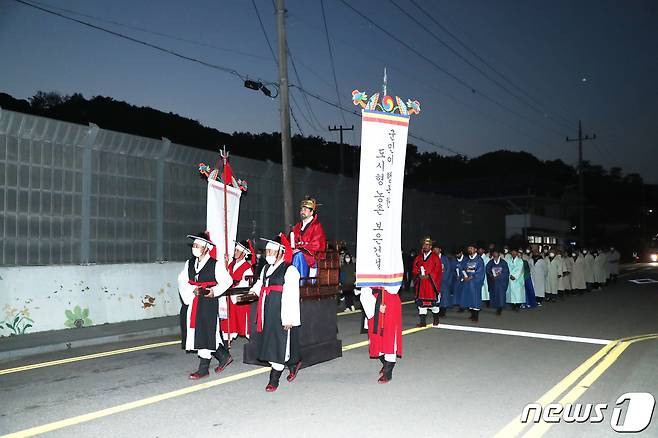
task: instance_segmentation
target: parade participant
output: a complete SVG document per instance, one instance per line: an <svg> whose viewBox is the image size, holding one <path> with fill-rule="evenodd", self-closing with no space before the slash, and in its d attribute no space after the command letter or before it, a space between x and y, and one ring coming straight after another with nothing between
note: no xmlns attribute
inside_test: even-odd
<svg viewBox="0 0 658 438"><path fill-rule="evenodd" d="M288 381L292 382L296 377L301 365L298 328L301 324L300 311L299 286L300 275L296 268L290 264L292 253L289 242L282 233L273 240L260 238L267 242L265 250L267 264L263 269L261 275L250 291L258 296L256 329L260 334L258 359L264 362L269 362L271 366L269 381L265 389L268 393L276 391L279 385L279 380L287 364L289 370Z"/></svg>
<svg viewBox="0 0 658 438"><path fill-rule="evenodd" d="M518 311L521 305L526 303L524 283L524 268L523 261L516 249L512 249L508 263L510 275L509 277L510 281L508 287L506 295L506 301L511 304L512 304L513 310Z"/></svg>
<svg viewBox="0 0 658 438"><path fill-rule="evenodd" d="M455 263L454 258L442 253L442 247L437 247L439 257L441 261L443 273L442 273L440 290L441 294L439 306L440 308L439 317L445 317L447 309L452 307L455 303L454 298L454 291Z"/></svg>
<svg viewBox="0 0 658 438"><path fill-rule="evenodd" d="M490 307L490 295L488 283L487 279L485 274L485 279L482 286L482 301L485 303L486 307ZM489 254L485 250L483 246L478 247L478 255L482 258L483 264L486 267L491 258Z"/></svg>
<svg viewBox="0 0 658 438"><path fill-rule="evenodd" d="M352 261L352 257L349 253L345 253L344 262L340 269L340 282L339 286L342 292L345 304L345 310L355 311L354 300L355 296L354 292L356 279L356 264Z"/></svg>
<svg viewBox="0 0 658 438"><path fill-rule="evenodd" d="M504 245L502 255L505 260L509 265L509 261L511 258L511 254L508 245Z"/></svg>
<svg viewBox="0 0 658 438"><path fill-rule="evenodd" d="M487 263L486 270L490 285L490 296L491 306L496 308L496 315L500 316L506 301L506 294L509 283L509 270L507 262L502 258L498 250L494 250L492 259Z"/></svg>
<svg viewBox="0 0 658 438"><path fill-rule="evenodd" d="M193 255L185 264L183 269L178 276L178 286L180 297L187 307L185 347L187 351L196 351L200 360L197 371L190 374L189 378L195 380L208 376L211 358L215 357L219 363L215 370L218 373L224 370L232 361L230 354L222 342L219 319L220 299L225 299L222 295L230 288L233 282L223 263L219 263L209 255L213 245L207 232L203 232L196 235L190 235L186 237L193 239L192 250Z"/></svg>
<svg viewBox="0 0 658 438"><path fill-rule="evenodd" d="M597 290L606 285L607 275L607 257L604 250L599 250L594 253L594 272L595 282L597 285Z"/></svg>
<svg viewBox="0 0 658 438"><path fill-rule="evenodd" d="M379 374L378 384L387 384L392 378L392 374L397 358L402 356L402 309L398 289L391 291L387 289L364 287L361 290L361 303L367 318L369 346L369 354L371 359L379 359L382 364Z"/></svg>
<svg viewBox="0 0 658 438"><path fill-rule="evenodd" d="M472 244L467 247L468 256L465 261L463 270L464 284L462 294L462 307L470 309L471 315L470 319L474 322L479 322L479 312L481 308L482 300L482 285L485 279L485 268L482 260L477 253L475 245Z"/></svg>
<svg viewBox="0 0 658 438"><path fill-rule="evenodd" d="M562 275L562 265L560 259L556 258L556 254L553 250L548 253L548 258L545 259L547 263L548 267L547 271L546 294L547 295L546 302L555 302L558 294L558 290L559 280Z"/></svg>
<svg viewBox="0 0 658 438"><path fill-rule="evenodd" d="M595 282L594 269L594 257L591 252L587 249L583 249L584 259L584 278L586 285L586 289L589 293L595 286L596 280Z"/></svg>
<svg viewBox="0 0 658 438"><path fill-rule="evenodd" d="M427 316L427 309L430 307L433 315L433 324L438 326L439 320L439 311L440 289L442 277L442 266L440 258L432 251L433 240L428 236L421 241L422 245L420 252L413 262L412 274L415 284L415 299L419 314L419 322L416 327L423 327L427 324L426 320Z"/></svg>
<svg viewBox="0 0 658 438"><path fill-rule="evenodd" d="M229 338L233 339L239 336L249 337L250 308L249 304L237 304L237 297L232 295L228 301L227 318L221 320L221 328L225 340ZM251 282L248 280L254 276L254 272L252 262L246 257L253 257L253 247L249 241L243 241L241 242L236 242L233 259L228 266L228 270L233 280L233 287L249 287Z"/></svg>
<svg viewBox="0 0 658 438"><path fill-rule="evenodd" d="M537 300L537 305L541 307L546 294L546 286L548 271L547 261L542 255L535 251L532 256L534 269L531 270L531 278Z"/></svg>
<svg viewBox="0 0 658 438"><path fill-rule="evenodd" d="M563 275L561 278L559 289L559 296L561 293L562 297L570 295L572 289L571 280L571 275L573 268L573 257L572 259L571 254L568 250L562 251L561 249L560 255L563 265Z"/></svg>
<svg viewBox="0 0 658 438"><path fill-rule="evenodd" d="M572 269L570 277L571 277L571 287L573 292L582 295L586 288L584 266L585 268L585 259L580 251L574 250L571 255L572 255Z"/></svg>
<svg viewBox="0 0 658 438"><path fill-rule="evenodd" d="M326 249L326 237L324 229L317 216L317 210L318 204L314 198L306 197L300 204L300 221L293 228L290 241L294 250L292 262L302 277L315 277L317 274L317 261L324 256L324 252Z"/></svg>
<svg viewBox="0 0 658 438"><path fill-rule="evenodd" d="M454 304L459 306L458 313L463 313L465 310L462 305L462 301L464 284L464 272L463 272L466 260L466 258L463 253L463 250L460 248L455 251L454 274L453 286L454 300Z"/></svg>
<svg viewBox="0 0 658 438"><path fill-rule="evenodd" d="M608 269L610 273L610 280L615 283L617 282L617 278L619 274L620 253L616 250L614 246L611 246L608 255L608 261L609 265Z"/></svg>
<svg viewBox="0 0 658 438"><path fill-rule="evenodd" d="M533 283L532 280L532 271L531 262L534 268L534 261L528 256L530 249L526 249L526 254L522 255L519 252L519 256L522 260L523 264L523 282L525 294L525 303L520 306L523 308L534 308L538 306Z"/></svg>

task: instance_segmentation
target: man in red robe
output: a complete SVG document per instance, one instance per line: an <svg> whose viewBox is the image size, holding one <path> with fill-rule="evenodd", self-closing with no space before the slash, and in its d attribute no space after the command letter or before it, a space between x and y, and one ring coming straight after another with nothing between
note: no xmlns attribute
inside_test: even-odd
<svg viewBox="0 0 658 438"><path fill-rule="evenodd" d="M301 220L293 228L291 242L295 251L292 263L300 273L301 277L315 277L317 273L317 261L324 257L324 253L326 249L326 236L322 225L318 219L316 211L318 204L314 198L307 197L301 201L299 214Z"/></svg>
<svg viewBox="0 0 658 438"><path fill-rule="evenodd" d="M431 308L433 316L433 326L439 325L439 315L440 309L439 305L441 284L443 269L441 260L432 250L433 240L429 236L422 239L422 247L420 252L413 262L412 275L415 280L416 303L419 311L419 322L417 327L426 327L427 309Z"/></svg>
<svg viewBox="0 0 658 438"><path fill-rule="evenodd" d="M221 321L221 327L225 340L229 337L233 339L240 335L249 338L250 304L238 304L235 296L231 296L228 300L228 318ZM232 278L233 282L233 287L250 287L249 277L253 277L254 273L253 267L251 261L246 258L253 255L252 246L247 240L242 242L236 242L233 259L229 264L228 271Z"/></svg>

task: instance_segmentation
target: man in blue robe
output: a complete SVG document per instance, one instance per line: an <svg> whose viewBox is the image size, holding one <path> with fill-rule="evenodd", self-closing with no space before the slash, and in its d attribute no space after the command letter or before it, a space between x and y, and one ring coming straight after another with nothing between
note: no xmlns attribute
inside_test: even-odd
<svg viewBox="0 0 658 438"><path fill-rule="evenodd" d="M454 273L452 286L453 296L453 305L459 305L459 312L462 313L464 312L464 308L462 305L462 299L464 283L463 269L466 259L462 249L459 248L455 250L455 259L452 264L453 272Z"/></svg>
<svg viewBox="0 0 658 438"><path fill-rule="evenodd" d="M509 283L509 268L507 263L501 256L499 250L494 250L493 257L488 263L486 267L487 278L489 282L490 302L491 307L497 308L496 315L500 316L506 301L506 293Z"/></svg>
<svg viewBox="0 0 658 438"><path fill-rule="evenodd" d="M479 322L479 313L482 303L482 289L485 276L485 268L481 257L477 253L476 245L469 245L467 249L468 255L465 259L463 270L465 274L464 279L464 284L462 294L462 304L464 308L468 308L471 313L470 319L474 322Z"/></svg>
<svg viewBox="0 0 658 438"><path fill-rule="evenodd" d="M455 304L453 292L456 264L454 258L450 257L442 252L442 247L436 247L436 250L441 260L443 268L443 275L441 281L441 297L439 305L440 309L439 313L439 317L445 317L447 309L451 307Z"/></svg>

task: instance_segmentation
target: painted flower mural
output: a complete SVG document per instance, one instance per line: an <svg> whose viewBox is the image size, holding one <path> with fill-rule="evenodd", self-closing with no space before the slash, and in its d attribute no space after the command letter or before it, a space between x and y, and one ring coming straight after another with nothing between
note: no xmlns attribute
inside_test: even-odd
<svg viewBox="0 0 658 438"><path fill-rule="evenodd" d="M85 326L89 326L94 323L88 318L89 314L89 308L82 309L78 305L72 310L66 310L65 313L67 319L64 324L66 327L73 328L81 328Z"/></svg>
<svg viewBox="0 0 658 438"><path fill-rule="evenodd" d="M8 329L10 335L25 334L27 330L33 326L34 322L30 317L29 309L25 307L21 310L11 307L8 303L3 307L4 313L4 320L0 324L1 333Z"/></svg>

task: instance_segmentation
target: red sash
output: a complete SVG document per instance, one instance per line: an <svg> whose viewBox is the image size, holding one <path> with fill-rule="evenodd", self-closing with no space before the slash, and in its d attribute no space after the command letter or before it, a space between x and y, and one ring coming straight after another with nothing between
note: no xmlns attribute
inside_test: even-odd
<svg viewBox="0 0 658 438"><path fill-rule="evenodd" d="M191 328L196 328L196 315L198 303L198 298L199 298L196 294L193 300L190 317L189 326ZM216 286L218 284L215 282L196 282L188 279L188 284L203 288L207 288Z"/></svg>
<svg viewBox="0 0 658 438"><path fill-rule="evenodd" d="M275 285L271 286L262 286L261 289L258 301L257 318L257 331L260 333L263 329L263 314L262 316L263 308L263 302L267 295L271 292L283 292L283 285Z"/></svg>

